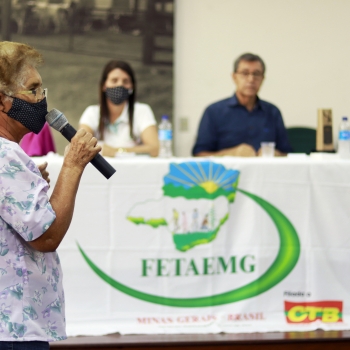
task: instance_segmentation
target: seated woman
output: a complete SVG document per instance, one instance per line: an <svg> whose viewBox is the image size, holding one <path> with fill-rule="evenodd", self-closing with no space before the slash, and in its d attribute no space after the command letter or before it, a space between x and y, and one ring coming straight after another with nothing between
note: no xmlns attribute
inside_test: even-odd
<svg viewBox="0 0 350 350"><path fill-rule="evenodd" d="M159 147L157 128L157 124L151 108L146 104L136 102L136 82L134 72L128 63L121 61L117 61L113 60L108 63L103 70L99 88L100 105L94 105L87 107L80 119L80 127L93 134L99 140L103 141L102 148L102 155L113 157L118 153L131 152L142 154L148 154L154 157L158 155Z"/></svg>

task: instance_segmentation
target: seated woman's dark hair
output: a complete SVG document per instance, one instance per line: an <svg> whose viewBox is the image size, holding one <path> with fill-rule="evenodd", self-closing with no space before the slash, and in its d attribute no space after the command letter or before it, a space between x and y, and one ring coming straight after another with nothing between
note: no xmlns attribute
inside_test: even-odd
<svg viewBox="0 0 350 350"><path fill-rule="evenodd" d="M133 139L133 125L134 105L136 98L136 93L137 89L135 75L133 70L129 64L125 61L111 60L106 65L103 70L99 86L100 113L99 132L101 140L103 140L103 135L105 126L109 121L109 113L106 99L106 95L103 89L109 73L115 69L120 69L127 73L130 77L132 82L133 88L133 92L129 96L128 100L129 110L128 108L129 116L130 135Z"/></svg>

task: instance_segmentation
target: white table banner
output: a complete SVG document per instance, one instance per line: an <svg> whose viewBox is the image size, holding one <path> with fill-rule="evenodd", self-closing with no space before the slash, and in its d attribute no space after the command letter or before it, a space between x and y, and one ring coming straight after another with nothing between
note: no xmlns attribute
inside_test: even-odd
<svg viewBox="0 0 350 350"><path fill-rule="evenodd" d="M350 202L350 162L341 160L283 159L197 158L160 160L137 158L130 159L108 159L118 172L108 181L90 165L86 169L79 190L72 224L58 251L63 268L66 305L67 330L69 335L97 335L119 332L123 334L138 333L199 333L293 331L350 329ZM53 186L63 160L59 157L47 157Z"/></svg>

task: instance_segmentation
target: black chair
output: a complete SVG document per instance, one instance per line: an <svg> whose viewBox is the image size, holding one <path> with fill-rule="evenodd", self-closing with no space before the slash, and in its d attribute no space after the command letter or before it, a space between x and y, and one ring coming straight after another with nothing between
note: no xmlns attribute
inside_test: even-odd
<svg viewBox="0 0 350 350"><path fill-rule="evenodd" d="M316 129L311 128L307 127L291 127L287 128L287 132L289 141L294 153L304 153L309 154L314 151L315 151L316 147Z"/></svg>

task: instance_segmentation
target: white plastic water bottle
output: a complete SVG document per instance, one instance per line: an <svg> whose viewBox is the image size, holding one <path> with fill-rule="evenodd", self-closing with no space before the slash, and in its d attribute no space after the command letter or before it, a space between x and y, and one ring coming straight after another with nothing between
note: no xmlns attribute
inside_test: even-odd
<svg viewBox="0 0 350 350"><path fill-rule="evenodd" d="M350 159L350 125L347 117L342 117L342 121L341 121L339 129L338 146L338 153L341 159Z"/></svg>
<svg viewBox="0 0 350 350"><path fill-rule="evenodd" d="M159 157L166 158L172 157L172 125L167 115L163 115L160 123L158 129L159 147L160 145L159 152Z"/></svg>

